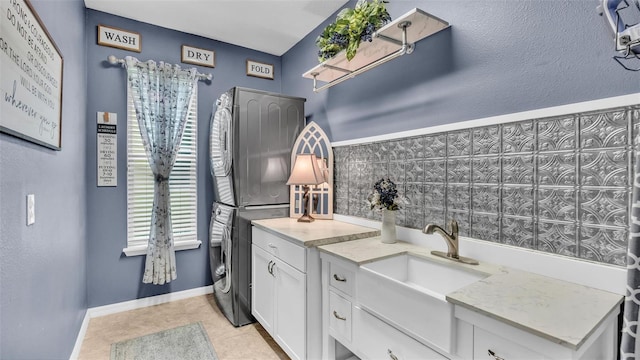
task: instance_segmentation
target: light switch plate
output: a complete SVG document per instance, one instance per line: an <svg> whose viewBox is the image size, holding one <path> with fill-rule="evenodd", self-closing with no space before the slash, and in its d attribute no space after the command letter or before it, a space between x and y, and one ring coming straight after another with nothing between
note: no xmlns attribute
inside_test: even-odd
<svg viewBox="0 0 640 360"><path fill-rule="evenodd" d="M35 195L33 194L28 194L27 197L27 225L31 225L35 223Z"/></svg>

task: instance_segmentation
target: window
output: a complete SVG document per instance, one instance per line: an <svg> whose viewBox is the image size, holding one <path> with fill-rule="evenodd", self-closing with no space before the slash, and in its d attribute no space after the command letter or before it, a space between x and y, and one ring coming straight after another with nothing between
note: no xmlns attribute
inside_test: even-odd
<svg viewBox="0 0 640 360"><path fill-rule="evenodd" d="M154 179L145 152L137 121L132 95L128 90L127 117L127 247L123 250L127 256L144 255L146 251L149 234L154 193ZM174 167L170 176L171 210L174 245L175 250L180 250L196 248L202 243L197 239L197 101L197 86L192 97L189 109L187 122L179 151Z"/></svg>

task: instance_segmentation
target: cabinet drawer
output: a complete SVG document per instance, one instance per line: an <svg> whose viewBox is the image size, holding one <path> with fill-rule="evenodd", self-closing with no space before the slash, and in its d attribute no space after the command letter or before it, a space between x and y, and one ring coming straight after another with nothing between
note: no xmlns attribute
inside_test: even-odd
<svg viewBox="0 0 640 360"><path fill-rule="evenodd" d="M355 281L355 271L333 261L330 264L330 285L335 288L343 292L349 296L353 296L353 292Z"/></svg>
<svg viewBox="0 0 640 360"><path fill-rule="evenodd" d="M476 326L474 329L474 356L473 360L493 360L501 358L505 360L520 359L549 359L549 358L541 354L512 341L506 339ZM491 351L494 355L490 355Z"/></svg>
<svg viewBox="0 0 640 360"><path fill-rule="evenodd" d="M351 341L352 315L352 310L350 301L337 294L332 291L329 291L329 333L337 339Z"/></svg>
<svg viewBox="0 0 640 360"><path fill-rule="evenodd" d="M305 253L305 248L260 229L259 229L254 226L252 229L252 243L285 262L306 274Z"/></svg>
<svg viewBox="0 0 640 360"><path fill-rule="evenodd" d="M447 358L442 355L394 328L370 314L356 306L354 307L353 324L353 340L354 348L359 349L362 354L365 358L376 359L396 359L400 360L413 359L418 359L443 360Z"/></svg>

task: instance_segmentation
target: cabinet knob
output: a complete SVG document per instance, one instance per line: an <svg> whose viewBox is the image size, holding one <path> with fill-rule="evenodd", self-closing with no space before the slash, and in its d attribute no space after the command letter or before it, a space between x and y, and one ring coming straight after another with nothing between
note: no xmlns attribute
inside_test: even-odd
<svg viewBox="0 0 640 360"><path fill-rule="evenodd" d="M488 349L488 355L494 359L497 360L505 360L505 359L497 355L496 354L495 352L490 349Z"/></svg>
<svg viewBox="0 0 640 360"><path fill-rule="evenodd" d="M337 281L344 282L346 282L346 278L339 277L337 274L333 274L333 278Z"/></svg>
<svg viewBox="0 0 640 360"><path fill-rule="evenodd" d="M341 320L345 321L346 319L346 317L344 317L340 316L334 309L333 313L334 317L340 320Z"/></svg>
<svg viewBox="0 0 640 360"><path fill-rule="evenodd" d="M397 355L396 357L390 349L388 349L388 354L390 358L390 359L394 360L398 360Z"/></svg>

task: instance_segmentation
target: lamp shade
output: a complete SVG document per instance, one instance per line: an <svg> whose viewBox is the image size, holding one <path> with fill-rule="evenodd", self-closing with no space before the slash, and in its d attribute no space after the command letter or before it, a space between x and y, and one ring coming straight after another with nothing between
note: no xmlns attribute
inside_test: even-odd
<svg viewBox="0 0 640 360"><path fill-rule="evenodd" d="M316 185L324 182L324 178L317 162L316 154L297 154L291 174L286 184L289 185Z"/></svg>
<svg viewBox="0 0 640 360"><path fill-rule="evenodd" d="M280 182L285 180L287 171L286 167L285 159L282 157L269 157L267 160L267 165L265 171L263 175L263 181L268 182Z"/></svg>

